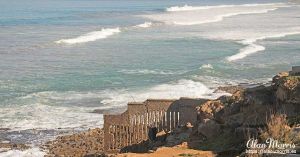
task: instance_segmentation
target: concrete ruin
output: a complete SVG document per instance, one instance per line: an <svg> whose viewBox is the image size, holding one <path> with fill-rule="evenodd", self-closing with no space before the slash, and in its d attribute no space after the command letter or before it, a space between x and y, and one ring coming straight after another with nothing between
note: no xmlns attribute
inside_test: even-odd
<svg viewBox="0 0 300 157"><path fill-rule="evenodd" d="M119 152L122 148L141 143L144 141L148 140L148 131L150 127L156 127L158 131L172 132L176 128L179 126L182 126L189 122L193 124L197 122L197 112L195 107L207 100L201 99L180 98L179 100L159 99L149 99L144 102L138 103L136 102L132 103L128 103L128 109L120 115L104 115L104 150L108 153L115 153Z"/></svg>
<svg viewBox="0 0 300 157"><path fill-rule="evenodd" d="M300 66L293 66L292 69L293 70L289 72L289 75L292 76L300 76Z"/></svg>

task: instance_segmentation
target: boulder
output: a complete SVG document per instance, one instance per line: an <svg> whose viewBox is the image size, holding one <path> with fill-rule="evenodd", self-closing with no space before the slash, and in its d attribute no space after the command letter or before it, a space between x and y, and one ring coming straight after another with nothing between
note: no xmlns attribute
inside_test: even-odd
<svg viewBox="0 0 300 157"><path fill-rule="evenodd" d="M209 119L204 119L203 122L198 125L198 134L202 134L203 135L209 139L216 135L218 135L221 131L220 123L219 125L216 121Z"/></svg>
<svg viewBox="0 0 300 157"><path fill-rule="evenodd" d="M180 128L174 129L176 130L172 133L174 134L169 135L166 139L167 146L172 146L180 144L183 142L187 141L192 133L193 129L193 125L192 124L188 122L186 125Z"/></svg>
<svg viewBox="0 0 300 157"><path fill-rule="evenodd" d="M197 108L198 112L198 117L199 121L203 121L205 119L214 119L214 114L218 112L224 108L224 106L221 102L220 100L212 100L208 101L203 104Z"/></svg>
<svg viewBox="0 0 300 157"><path fill-rule="evenodd" d="M227 117L225 117L225 125L230 127L235 128L240 126L243 125L245 117L246 116L242 113L238 113L238 114L231 115Z"/></svg>
<svg viewBox="0 0 300 157"><path fill-rule="evenodd" d="M190 134L186 132L181 132L183 133L169 135L166 139L166 146L174 146L182 143L183 142L188 140L190 135Z"/></svg>
<svg viewBox="0 0 300 157"><path fill-rule="evenodd" d="M238 91L243 91L245 88L242 86L239 85L235 86L227 86L219 87L216 89L227 92L228 93L233 94L237 92Z"/></svg>
<svg viewBox="0 0 300 157"><path fill-rule="evenodd" d="M256 137L258 136L258 132L257 128L245 127L239 127L235 129L235 134L238 135L236 136L244 139L248 139L252 137Z"/></svg>
<svg viewBox="0 0 300 157"><path fill-rule="evenodd" d="M248 88L245 92L245 99L244 104L251 104L262 105L273 104L274 99L273 98L273 88L271 87L267 87L263 85L262 85L251 88Z"/></svg>
<svg viewBox="0 0 300 157"><path fill-rule="evenodd" d="M273 87L276 91L275 98L281 103L293 103L300 104L300 76L285 76L276 79L277 81L278 82L274 83Z"/></svg>

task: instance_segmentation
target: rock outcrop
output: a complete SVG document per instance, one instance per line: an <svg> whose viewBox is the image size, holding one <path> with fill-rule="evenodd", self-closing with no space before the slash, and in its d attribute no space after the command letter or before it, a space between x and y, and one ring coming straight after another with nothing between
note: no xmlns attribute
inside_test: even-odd
<svg viewBox="0 0 300 157"><path fill-rule="evenodd" d="M55 141L51 141L45 144L44 149L46 149L49 151L48 156L70 156L74 157L91 156L101 156L103 152L103 130L99 128L95 128L97 129L92 129L88 131L76 134L63 136L58 137Z"/></svg>
<svg viewBox="0 0 300 157"><path fill-rule="evenodd" d="M224 104L219 100L210 100L212 101L208 101L201 105L202 106L197 107L198 113L198 121L203 122L205 118L206 119L214 119L215 114L220 111L220 110L224 108Z"/></svg>
<svg viewBox="0 0 300 157"><path fill-rule="evenodd" d="M217 135L221 132L221 128L220 123L219 125L216 121L209 119L204 119L203 122L201 122L198 126L198 130L197 130L199 134L201 134L210 139Z"/></svg>
<svg viewBox="0 0 300 157"><path fill-rule="evenodd" d="M0 149L7 150L5 151L15 149L19 150L23 150L28 149L31 147L25 144L21 144L13 143L7 142L9 143L0 143Z"/></svg>
<svg viewBox="0 0 300 157"><path fill-rule="evenodd" d="M287 118L287 123L281 123L279 121L275 130L279 128L278 132L280 132L280 128L287 128L294 131L289 131L288 133L298 135L286 135L284 136L300 137L300 132L296 131L300 123L300 76L291 76L287 73L280 73L273 78L272 85L268 86L261 85L251 88L246 89L232 86L219 88L231 92L232 96L224 96L216 100L210 100L202 104L197 107L198 113L198 121L199 123L197 129L198 134L205 136L207 140L198 145L197 149L214 150L220 154L233 150L230 154L232 155L236 155L242 152L245 146L244 141L250 137L260 137L264 134L275 136L274 134L268 133L271 129L270 121L274 114L283 115ZM232 147L227 147L223 144L232 145ZM281 133L275 137L277 137L277 138L281 137Z"/></svg>

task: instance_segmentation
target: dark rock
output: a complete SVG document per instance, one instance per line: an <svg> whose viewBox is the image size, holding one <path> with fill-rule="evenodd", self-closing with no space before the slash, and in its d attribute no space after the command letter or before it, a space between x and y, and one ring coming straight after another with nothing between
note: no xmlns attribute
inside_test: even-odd
<svg viewBox="0 0 300 157"><path fill-rule="evenodd" d="M245 88L241 86L224 86L222 87L218 87L218 90L224 91L228 93L233 94L237 92L238 91L243 91Z"/></svg>
<svg viewBox="0 0 300 157"><path fill-rule="evenodd" d="M258 136L258 132L257 128L243 127L237 127L235 130L235 134L239 137L244 139L248 139L252 137L256 137Z"/></svg>
<svg viewBox="0 0 300 157"><path fill-rule="evenodd" d="M221 132L221 126L213 120L209 119L205 119L203 122L198 125L198 133L203 135L209 139L213 137Z"/></svg>

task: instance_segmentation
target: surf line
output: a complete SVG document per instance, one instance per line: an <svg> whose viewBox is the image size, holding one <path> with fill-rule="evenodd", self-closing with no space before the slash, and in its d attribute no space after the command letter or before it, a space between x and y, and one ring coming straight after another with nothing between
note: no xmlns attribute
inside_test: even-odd
<svg viewBox="0 0 300 157"><path fill-rule="evenodd" d="M121 32L130 30L135 29L142 29L160 25L163 23L155 22L146 22L132 26L120 28L121 27L111 28L103 28L99 31L94 31L78 36L74 38L70 38L62 39L55 41L56 44L63 44L70 45L84 43L90 42L102 39L105 39L111 36L121 33Z"/></svg>
<svg viewBox="0 0 300 157"><path fill-rule="evenodd" d="M295 35L300 34L300 30L299 32L289 32L277 34L269 36L265 36L253 39L248 39L240 41L237 42L246 46L242 48L241 48L237 54L227 57L226 60L230 62L242 59L248 56L258 52L266 50L265 49L265 47L261 45L257 44L258 41L267 39L276 38L280 38L292 35Z"/></svg>

